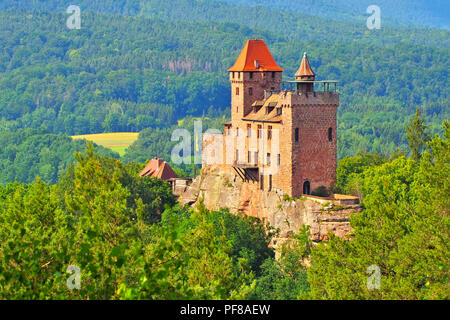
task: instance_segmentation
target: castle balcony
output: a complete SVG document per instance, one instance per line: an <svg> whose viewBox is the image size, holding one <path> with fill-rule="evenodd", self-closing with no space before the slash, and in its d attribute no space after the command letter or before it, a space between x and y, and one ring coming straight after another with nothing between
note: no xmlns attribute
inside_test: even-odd
<svg viewBox="0 0 450 320"><path fill-rule="evenodd" d="M235 161L232 166L237 175L241 178L243 182L253 181L254 182L259 182L259 167L255 164L249 164L239 163Z"/></svg>

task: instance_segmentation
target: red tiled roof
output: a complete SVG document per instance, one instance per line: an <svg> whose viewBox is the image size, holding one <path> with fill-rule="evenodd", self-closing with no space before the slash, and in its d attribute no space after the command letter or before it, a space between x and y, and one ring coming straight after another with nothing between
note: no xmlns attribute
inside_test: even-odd
<svg viewBox="0 0 450 320"><path fill-rule="evenodd" d="M315 74L312 69L308 60L306 52L305 52L299 69L298 70L295 75L297 77L301 77L306 76L311 77L315 76Z"/></svg>
<svg viewBox="0 0 450 320"><path fill-rule="evenodd" d="M282 116L277 114L276 108L275 108L278 104L278 96L279 95L275 94L265 100L263 106L256 111L254 109L241 120L247 121L274 122L279 122L282 120ZM266 106L273 109L268 113L266 113Z"/></svg>
<svg viewBox="0 0 450 320"><path fill-rule="evenodd" d="M278 66L269 50L265 44L264 40L248 40L235 63L228 71L235 71L239 72L246 71L285 71Z"/></svg>
<svg viewBox="0 0 450 320"><path fill-rule="evenodd" d="M139 175L141 177L147 176L152 177L159 178L163 180L167 180L173 178L177 178L177 176L171 167L166 162L161 159L157 158L153 158L142 171Z"/></svg>

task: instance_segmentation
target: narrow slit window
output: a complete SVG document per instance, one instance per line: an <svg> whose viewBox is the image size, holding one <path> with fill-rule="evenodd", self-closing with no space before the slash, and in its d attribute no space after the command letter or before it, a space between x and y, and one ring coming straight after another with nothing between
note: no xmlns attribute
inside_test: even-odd
<svg viewBox="0 0 450 320"><path fill-rule="evenodd" d="M333 130L334 129L330 128L328 130L328 138L331 143L333 140Z"/></svg>
<svg viewBox="0 0 450 320"><path fill-rule="evenodd" d="M299 140L299 128L296 128L295 131L295 142L298 142Z"/></svg>

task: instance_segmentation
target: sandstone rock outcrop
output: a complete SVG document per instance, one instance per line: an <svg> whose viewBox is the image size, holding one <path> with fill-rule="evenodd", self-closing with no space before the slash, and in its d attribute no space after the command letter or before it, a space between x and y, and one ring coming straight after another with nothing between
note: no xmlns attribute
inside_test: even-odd
<svg viewBox="0 0 450 320"><path fill-rule="evenodd" d="M328 239L329 230L340 237L346 237L351 231L349 220L350 216L361 211L361 207L357 205L344 205L332 200L309 197L302 197L298 199L287 199L278 191L263 191L258 188L257 182L243 182L231 169L217 166L203 168L200 174L180 197L179 201L183 204L190 204L194 206L201 201L209 210L217 210L224 207L229 208L232 213L243 213L263 219L281 232L276 240L277 244L288 240L292 233L297 233L303 225L310 225L312 240L317 242Z"/></svg>

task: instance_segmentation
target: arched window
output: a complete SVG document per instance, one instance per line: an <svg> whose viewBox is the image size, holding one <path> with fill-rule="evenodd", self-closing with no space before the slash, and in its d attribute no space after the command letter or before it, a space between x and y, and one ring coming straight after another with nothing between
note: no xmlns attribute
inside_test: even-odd
<svg viewBox="0 0 450 320"><path fill-rule="evenodd" d="M334 129L330 128L328 130L328 138L330 142L333 141L333 130Z"/></svg>
<svg viewBox="0 0 450 320"><path fill-rule="evenodd" d="M311 190L310 183L309 181L305 181L303 185L303 194L310 195Z"/></svg>

